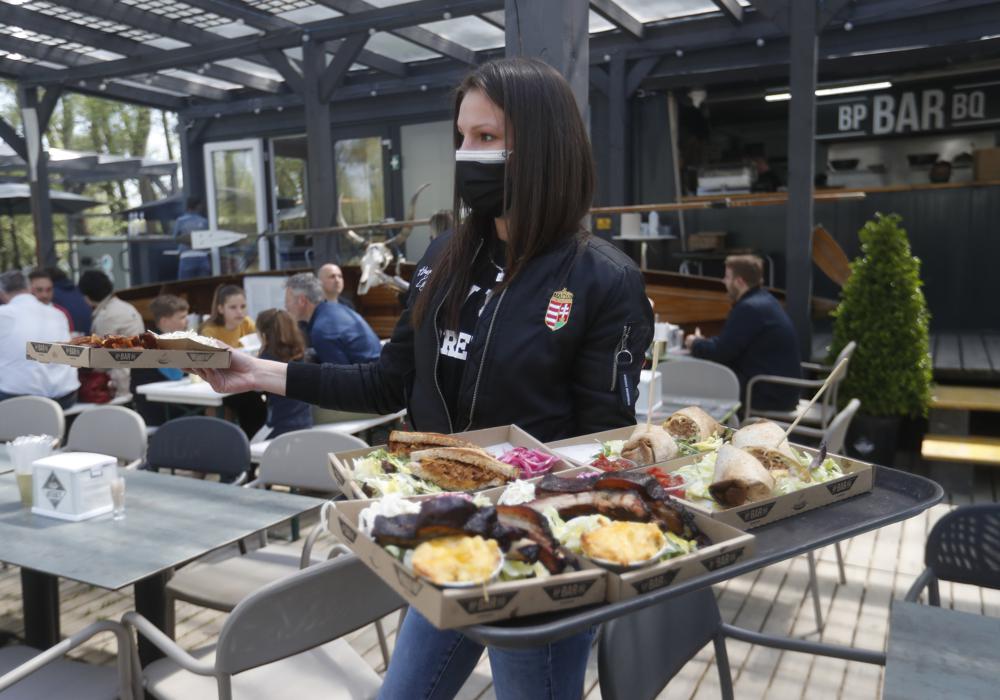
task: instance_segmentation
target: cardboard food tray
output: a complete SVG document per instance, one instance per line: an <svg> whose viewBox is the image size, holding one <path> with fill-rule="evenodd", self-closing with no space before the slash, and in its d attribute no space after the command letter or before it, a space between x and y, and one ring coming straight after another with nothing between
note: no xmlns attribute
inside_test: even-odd
<svg viewBox="0 0 1000 700"><path fill-rule="evenodd" d="M78 367L97 369L138 368L229 368L231 360L230 351L206 345L187 339L159 340L161 348L155 349L132 348L120 350L116 349L94 348L69 344L28 341L26 348L26 356L39 362L63 364Z"/></svg>
<svg viewBox="0 0 1000 700"><path fill-rule="evenodd" d="M515 425L510 425L452 434L456 437L461 438L486 449L497 456L515 447L524 447L559 456L531 435ZM330 454L330 460L334 475L341 487L342 492L349 498L366 499L370 497L363 492L359 483L353 479L353 461L358 458L363 458L375 450L386 449L387 445L379 445ZM553 465L551 472L560 472L574 467L574 463L561 459Z"/></svg>
<svg viewBox="0 0 1000 700"><path fill-rule="evenodd" d="M473 588L439 588L417 576L368 536L358 531L358 515L371 501L334 502L328 525L331 531L354 552L388 585L439 629L446 629L546 612L565 610L586 605L605 601L607 580L603 569L587 568L546 578L494 583Z"/></svg>
<svg viewBox="0 0 1000 700"><path fill-rule="evenodd" d="M873 487L874 465L846 457L831 454L827 456L839 460L845 475L835 479L813 485L791 493L722 510L712 510L702 505L682 499L677 499L695 511L709 515L714 519L742 530L758 527L864 493L870 492ZM643 467L637 471L646 471L655 466L671 471L699 460L702 456L695 455L681 459ZM812 457L818 451L813 448L792 444L794 448Z"/></svg>
<svg viewBox="0 0 1000 700"><path fill-rule="evenodd" d="M417 576L368 536L358 530L358 516L373 500L334 502L328 526L332 533L342 541L391 587L440 630L542 613L554 612L602 602L615 602L671 586L699 575L732 565L753 554L755 537L715 520L700 512L693 511L696 525L713 540L713 544L695 552L627 573L618 574L597 566L583 557L578 558L582 568L545 578L493 583L475 588L440 588ZM486 492L494 502L503 491L501 487ZM432 495L412 498L418 501L436 497ZM577 468L570 473L585 471Z"/></svg>
<svg viewBox="0 0 1000 700"><path fill-rule="evenodd" d="M755 539L753 535L714 519L694 508L690 508L695 518L695 524L712 540L713 544L686 555L670 559L651 566L623 573L607 572L607 602L615 602L636 597L642 594L669 587L700 575L732 565L751 556L755 550Z"/></svg>

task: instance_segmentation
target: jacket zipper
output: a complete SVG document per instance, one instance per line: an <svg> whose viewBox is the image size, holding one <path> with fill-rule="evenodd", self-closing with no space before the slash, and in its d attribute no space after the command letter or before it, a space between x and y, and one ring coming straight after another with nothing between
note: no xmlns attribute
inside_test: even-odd
<svg viewBox="0 0 1000 700"><path fill-rule="evenodd" d="M470 429L473 423L474 411L477 399L479 386L485 364L486 356L494 324L504 297L510 287L504 289L497 301L489 326L478 371L469 413L469 421L465 429L466 431Z"/></svg>
<svg viewBox="0 0 1000 700"><path fill-rule="evenodd" d="M435 354L434 373L434 382L446 416L448 420L449 428L449 433L454 433L454 428L452 418L446 401L439 383L438 368L441 348L440 345L441 340L438 327L438 316L441 309L450 292L451 285L450 285L435 310L434 317ZM480 241L473 256L474 262L483 244L482 241Z"/></svg>
<svg viewBox="0 0 1000 700"><path fill-rule="evenodd" d="M617 359L620 353L627 351L627 340L632 326L626 324L623 328L623 332L614 352L612 358L612 379L610 391L614 391L617 385L618 365Z"/></svg>

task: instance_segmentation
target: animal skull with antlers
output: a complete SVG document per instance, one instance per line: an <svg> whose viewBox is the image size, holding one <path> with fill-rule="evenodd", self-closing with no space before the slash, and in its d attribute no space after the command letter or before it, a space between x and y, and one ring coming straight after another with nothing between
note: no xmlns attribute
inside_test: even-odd
<svg viewBox="0 0 1000 700"><path fill-rule="evenodd" d="M365 295L373 286L388 285L403 293L409 290L409 284L398 275L403 258L401 254L397 257L395 275L390 275L385 271L395 256L391 248L401 246L412 232L412 225L406 225L395 235L383 242L368 242L353 230L347 232L348 239L357 244L367 246L360 262L361 272L357 291L357 295ZM424 183L411 198L407 219L412 221L415 217L416 207L419 196L431 183ZM338 202L337 216L339 225L343 227L349 226L342 214L341 205L342 195Z"/></svg>

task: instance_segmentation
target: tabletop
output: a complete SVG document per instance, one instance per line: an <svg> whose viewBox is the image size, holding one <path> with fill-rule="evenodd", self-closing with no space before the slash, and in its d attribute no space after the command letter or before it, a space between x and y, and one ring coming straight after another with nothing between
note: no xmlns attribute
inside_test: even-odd
<svg viewBox="0 0 1000 700"><path fill-rule="evenodd" d="M157 402L185 404L203 406L221 406L224 398L231 395L217 392L206 382L193 380L190 376L181 380L154 382L138 386L136 392L143 395L150 401Z"/></svg>
<svg viewBox="0 0 1000 700"><path fill-rule="evenodd" d="M483 644L515 648L551 643L597 624L641 609L663 600L720 582L763 567L914 516L939 502L945 495L940 485L926 478L891 468L876 466L872 491L765 525L750 531L756 536L754 553L734 564L625 601L495 623L470 626L463 630L468 636Z"/></svg>
<svg viewBox="0 0 1000 700"><path fill-rule="evenodd" d="M373 415L369 417L316 425L310 429L353 435L387 423L391 423L406 416L406 408L395 413L380 415ZM266 440L251 444L251 460L258 464L272 440Z"/></svg>
<svg viewBox="0 0 1000 700"><path fill-rule="evenodd" d="M1000 680L1000 656L996 643L1000 636L1000 619L897 600L892 604L886 665L882 698L886 700L915 700L952 697L970 699L992 699L997 697Z"/></svg>
<svg viewBox="0 0 1000 700"><path fill-rule="evenodd" d="M11 474L0 476L0 561L108 589L116 590L194 559L206 553L320 506L324 500L274 491L251 489L205 480L141 471L123 471L126 481L126 518L115 522L110 514L79 522L69 522L30 513L21 508L16 482Z"/></svg>

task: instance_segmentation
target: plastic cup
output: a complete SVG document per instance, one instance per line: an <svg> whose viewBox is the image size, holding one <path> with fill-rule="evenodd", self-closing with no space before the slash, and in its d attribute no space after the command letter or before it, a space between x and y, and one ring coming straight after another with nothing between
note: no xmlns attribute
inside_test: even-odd
<svg viewBox="0 0 1000 700"><path fill-rule="evenodd" d="M112 514L114 520L121 520L125 518L125 479L117 474L110 482L110 489L113 507Z"/></svg>
<svg viewBox="0 0 1000 700"><path fill-rule="evenodd" d="M32 466L35 461L51 454L53 445L53 437L41 435L39 436L20 436L8 444L8 454L14 469L22 505L29 510L33 504L33 487Z"/></svg>

